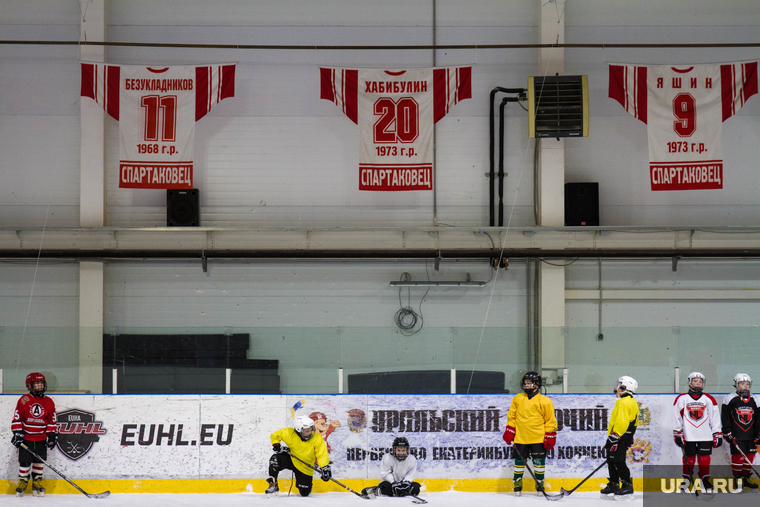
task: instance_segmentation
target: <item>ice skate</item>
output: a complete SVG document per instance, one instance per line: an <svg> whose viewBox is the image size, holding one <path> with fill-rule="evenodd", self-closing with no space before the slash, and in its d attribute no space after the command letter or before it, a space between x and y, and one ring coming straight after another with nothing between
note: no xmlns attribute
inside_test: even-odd
<svg viewBox="0 0 760 507"><path fill-rule="evenodd" d="M628 500L633 498L633 492L634 494L633 486L631 482L621 481L621 485L619 489L615 493L615 500Z"/></svg>
<svg viewBox="0 0 760 507"><path fill-rule="evenodd" d="M380 495L379 487L367 487L369 488L364 488L361 493L361 496L367 498L373 499Z"/></svg>
<svg viewBox="0 0 760 507"><path fill-rule="evenodd" d="M40 496L38 497L44 496L45 492L45 488L43 487L42 486L42 478L40 477L36 477L33 482L32 486L33 490L33 496Z"/></svg>
<svg viewBox="0 0 760 507"><path fill-rule="evenodd" d="M19 481L18 485L15 491L16 491L17 496L23 496L27 488L28 484L28 480L25 478L20 478Z"/></svg>
<svg viewBox="0 0 760 507"><path fill-rule="evenodd" d="M744 477L743 478L743 485L744 489L748 489L757 490L758 488L758 484L750 479L750 477L746 476Z"/></svg>
<svg viewBox="0 0 760 507"><path fill-rule="evenodd" d="M537 480L536 483L536 495L539 496L543 496L544 488L544 481L542 480Z"/></svg>
<svg viewBox="0 0 760 507"><path fill-rule="evenodd" d="M683 482L679 484L678 488L681 493L688 493L692 492L693 481L691 477L687 475L683 475Z"/></svg>
<svg viewBox="0 0 760 507"><path fill-rule="evenodd" d="M714 494L714 488L709 476L705 476L701 478L702 484L702 488L704 493L710 495Z"/></svg>
<svg viewBox="0 0 760 507"><path fill-rule="evenodd" d="M269 482L269 486L265 491L266 495L271 496L278 496L279 494L279 488L277 482L277 480L271 477L270 476L267 480L268 484Z"/></svg>
<svg viewBox="0 0 760 507"><path fill-rule="evenodd" d="M600 491L600 496L603 498L609 498L614 496L620 489L618 483L611 480L609 480L607 486Z"/></svg>
<svg viewBox="0 0 760 507"><path fill-rule="evenodd" d="M514 480L514 490L515 496L522 496L523 479L519 478Z"/></svg>

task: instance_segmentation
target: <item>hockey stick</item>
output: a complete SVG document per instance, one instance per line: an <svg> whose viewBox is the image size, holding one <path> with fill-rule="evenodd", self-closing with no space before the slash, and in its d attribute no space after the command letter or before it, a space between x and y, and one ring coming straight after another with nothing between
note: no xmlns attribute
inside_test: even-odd
<svg viewBox="0 0 760 507"><path fill-rule="evenodd" d="M568 491L561 487L561 496L567 496L571 494L575 491L584 483L589 479L607 463L605 459L594 471L593 471L577 485L572 489Z"/></svg>
<svg viewBox="0 0 760 507"><path fill-rule="evenodd" d="M376 498L368 495L363 495L357 492L333 478L329 476L329 480L334 482L342 487L347 490L353 493L361 498L370 500ZM288 450L287 453L293 458L316 471L322 473L322 469L319 467L308 463L294 455Z"/></svg>
<svg viewBox="0 0 760 507"><path fill-rule="evenodd" d="M110 491L106 491L102 493L96 494L90 494L86 492L69 479L67 477L30 449L22 442L19 446L27 451L34 457L47 466L70 484L79 491L89 498L104 498L110 495Z"/></svg>
<svg viewBox="0 0 760 507"><path fill-rule="evenodd" d="M411 495L415 500L412 501L412 503L419 504L425 504L429 502L417 496Z"/></svg>
<svg viewBox="0 0 760 507"><path fill-rule="evenodd" d="M747 456L738 446L734 444L734 446L742 455L746 461L750 466L756 475L760 478L760 475L754 467L750 461Z"/></svg>
<svg viewBox="0 0 760 507"><path fill-rule="evenodd" d="M523 462L528 470L535 481L538 489L539 486L539 482L530 466L529 466L527 462L518 449L516 445L512 445L514 450ZM556 495L548 495L543 487L541 487L541 491L546 499L551 501L555 501L560 499L564 496L563 493Z"/></svg>

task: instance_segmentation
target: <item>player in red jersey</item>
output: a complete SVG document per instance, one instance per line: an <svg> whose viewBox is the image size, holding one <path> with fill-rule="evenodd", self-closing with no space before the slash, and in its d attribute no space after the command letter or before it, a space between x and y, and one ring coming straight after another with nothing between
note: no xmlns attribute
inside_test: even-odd
<svg viewBox="0 0 760 507"><path fill-rule="evenodd" d="M19 450L19 483L16 491L17 495L22 496L28 487L30 469L31 470L33 482L33 495L38 496L44 496L45 490L42 486L43 464L27 450L21 447L22 443L30 450L42 458L47 460L47 450L55 447L58 435L56 421L55 405L52 399L44 395L47 385L44 375L38 372L33 372L26 376L26 386L29 392L18 400L11 427L13 433L12 442Z"/></svg>

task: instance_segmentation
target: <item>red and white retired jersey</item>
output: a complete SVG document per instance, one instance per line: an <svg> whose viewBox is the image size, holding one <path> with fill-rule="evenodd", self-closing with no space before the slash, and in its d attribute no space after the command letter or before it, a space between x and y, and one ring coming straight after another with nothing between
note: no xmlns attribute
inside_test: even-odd
<svg viewBox="0 0 760 507"><path fill-rule="evenodd" d="M723 160L721 142L722 122L734 115L758 89L757 61L744 63L712 65L670 66L666 65L642 66L612 63L609 67L609 97L615 99L632 115L648 125L648 132L651 190L723 189Z"/></svg>
<svg viewBox="0 0 760 507"><path fill-rule="evenodd" d="M714 397L706 393L702 393L698 395L687 393L678 395L674 403L674 430L683 432L685 441L712 441L714 433L721 432L721 416L720 407Z"/></svg>
<svg viewBox="0 0 760 507"><path fill-rule="evenodd" d="M381 191L432 190L433 138L434 124L446 115L454 104L471 97L471 66L442 68L422 68L402 70L321 68L321 98L334 102L360 128L359 189Z"/></svg>
<svg viewBox="0 0 760 507"><path fill-rule="evenodd" d="M36 397L28 394L23 396L18 400L11 426L11 431L14 432L22 431L26 434L25 439L32 441L41 441L46 439L48 433L53 433L57 431L55 405L52 399L46 396L40 397Z"/></svg>
<svg viewBox="0 0 760 507"><path fill-rule="evenodd" d="M119 188L149 188L164 189L193 188L193 154L195 122L207 114L213 106L225 98L234 96L235 65L153 67L81 63L81 96L91 98L101 105L108 114L119 122L120 146Z"/></svg>

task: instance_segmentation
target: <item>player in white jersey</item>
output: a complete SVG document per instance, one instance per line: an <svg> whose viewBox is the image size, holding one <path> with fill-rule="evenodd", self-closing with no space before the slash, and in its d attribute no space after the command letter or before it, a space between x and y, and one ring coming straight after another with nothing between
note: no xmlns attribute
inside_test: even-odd
<svg viewBox="0 0 760 507"><path fill-rule="evenodd" d="M380 475L382 480L378 486L373 488L365 488L363 492L364 496L376 496L378 492L386 496L396 496L419 495L421 485L414 481L417 468L416 456L409 454L409 441L404 437L396 437L393 442L391 453L384 454L380 466Z"/></svg>
<svg viewBox="0 0 760 507"><path fill-rule="evenodd" d="M674 428L673 432L675 444L682 448L683 458L683 475L687 487L691 487L692 477L697 462L703 490L712 491L712 485L710 479L710 466L712 449L722 445L722 432L720 407L714 397L704 392L705 376L699 372L691 372L688 377L687 381L689 389L687 393L678 395L674 403Z"/></svg>

